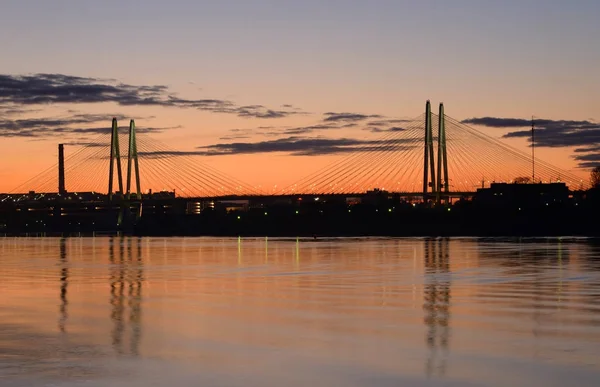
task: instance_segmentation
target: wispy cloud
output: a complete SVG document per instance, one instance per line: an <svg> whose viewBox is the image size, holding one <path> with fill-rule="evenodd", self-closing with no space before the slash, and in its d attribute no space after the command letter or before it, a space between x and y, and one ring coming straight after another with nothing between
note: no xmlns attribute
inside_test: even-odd
<svg viewBox="0 0 600 387"><path fill-rule="evenodd" d="M582 148L577 148L573 151L576 153L581 153L596 152L600 152L600 145L595 145L597 146L590 146Z"/></svg>
<svg viewBox="0 0 600 387"><path fill-rule="evenodd" d="M402 125L408 124L414 121L413 120L407 119L380 119L367 122L363 130L369 131L373 133L398 132L406 130Z"/></svg>
<svg viewBox="0 0 600 387"><path fill-rule="evenodd" d="M382 118L382 115L368 115L357 113L350 113L346 112L342 113L328 112L324 113L324 117L323 122L337 122L341 121L348 122L354 122L366 120L370 118Z"/></svg>
<svg viewBox="0 0 600 387"><path fill-rule="evenodd" d="M397 125L411 122L411 120L401 119L388 119L380 115L369 115L358 113L337 113L329 112L324 114L324 118L320 121L312 125L298 126L293 127L289 126L271 127L267 130L263 127L252 129L245 129L245 133L248 135L252 134L268 136L296 136L319 133L319 132L343 129L357 128L362 127L362 129L375 133L386 132L395 132L404 130L405 129ZM235 138L236 134L224 136L224 138L229 139ZM377 118L377 121L361 122L372 118ZM290 107L292 105L283 105ZM236 130L236 129L230 131L232 132Z"/></svg>
<svg viewBox="0 0 600 387"><path fill-rule="evenodd" d="M121 114L110 115L86 114L75 114L69 117L53 118L44 118L8 119L0 119L0 137L16 137L39 138L48 137L58 135L91 134L111 133L110 120L114 117L120 120L124 120L128 123L125 116ZM141 126L135 128L139 133L147 132L160 132L177 127L152 127ZM106 124L102 126L96 126L101 123Z"/></svg>
<svg viewBox="0 0 600 387"><path fill-rule="evenodd" d="M9 116L20 115L31 114L36 113L41 111L41 109L25 108L21 107L17 107L12 104L4 105L0 105L0 118Z"/></svg>
<svg viewBox="0 0 600 387"><path fill-rule="evenodd" d="M402 127L395 126L386 128L377 127L373 127L369 126L370 127L366 127L363 129L373 133L377 133L394 132L398 132L405 131L406 129Z"/></svg>
<svg viewBox="0 0 600 387"><path fill-rule="evenodd" d="M243 139L248 139L252 137L250 135L242 134L230 134L232 135L227 135L220 137L219 136L219 140L227 141Z"/></svg>
<svg viewBox="0 0 600 387"><path fill-rule="evenodd" d="M336 129L341 129L343 126L332 124L315 124L317 125L312 125L300 127L285 128L282 132L282 134L289 135L297 135L313 133L315 132Z"/></svg>
<svg viewBox="0 0 600 387"><path fill-rule="evenodd" d="M405 124L415 121L412 119L383 119L381 120L370 121L369 120L368 125L373 126L389 126Z"/></svg>
<svg viewBox="0 0 600 387"><path fill-rule="evenodd" d="M281 136L294 136L310 134L325 131L340 129L350 127L347 125L343 125L336 123L324 124L326 123L316 123L318 124L303 126L261 126L256 128L238 129L230 129L228 134L220 138L225 139L248 138L253 135L272 137Z"/></svg>

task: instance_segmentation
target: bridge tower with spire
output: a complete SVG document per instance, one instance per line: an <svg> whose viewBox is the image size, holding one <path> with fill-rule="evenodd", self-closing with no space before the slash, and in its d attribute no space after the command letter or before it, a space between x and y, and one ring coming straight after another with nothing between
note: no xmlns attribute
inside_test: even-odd
<svg viewBox="0 0 600 387"><path fill-rule="evenodd" d="M423 186L423 201L427 202L430 198L434 198L436 204L440 204L443 198L441 193L448 194L449 192L448 163L447 154L445 120L444 106L441 102L439 106L438 123L437 146L437 169L436 167L434 149L434 139L433 134L431 104L429 100L426 102L425 121L424 151Z"/></svg>

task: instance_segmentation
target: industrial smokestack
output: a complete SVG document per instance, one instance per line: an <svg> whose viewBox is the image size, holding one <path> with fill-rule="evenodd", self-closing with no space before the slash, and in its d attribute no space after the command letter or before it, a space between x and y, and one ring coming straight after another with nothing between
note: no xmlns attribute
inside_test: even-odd
<svg viewBox="0 0 600 387"><path fill-rule="evenodd" d="M59 144L58 147L58 169L59 167L58 176L58 191L60 195L66 194L65 183L65 176L64 153L64 144Z"/></svg>

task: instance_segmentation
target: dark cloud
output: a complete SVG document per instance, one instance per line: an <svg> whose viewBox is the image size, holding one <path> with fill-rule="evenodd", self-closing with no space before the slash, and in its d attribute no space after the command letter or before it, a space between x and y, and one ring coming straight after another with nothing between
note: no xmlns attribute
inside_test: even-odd
<svg viewBox="0 0 600 387"><path fill-rule="evenodd" d="M247 139L251 138L251 136L242 134L237 135L233 134L234 135L228 135L220 137L219 140L223 140L227 141L230 140Z"/></svg>
<svg viewBox="0 0 600 387"><path fill-rule="evenodd" d="M116 82L116 80L85 77L79 77L60 74L37 74L33 75L0 75L0 105L5 105L15 106L56 104L95 103L111 102L124 106L156 106L186 108L192 108L200 110L221 113L233 114L243 117L266 118L282 118L290 115L303 114L296 109L290 110L273 110L260 105L237 106L231 101L219 99L186 99L180 98L170 93L168 87L163 85L137 86Z"/></svg>
<svg viewBox="0 0 600 387"><path fill-rule="evenodd" d="M260 127L253 129L230 129L231 134L220 138L224 140L229 140L239 138L246 138L251 135L278 136L300 136L325 131L352 128L358 127L360 125L368 125L362 129L375 133L386 132L397 132L406 130L402 127L398 126L394 126L394 124L411 122L411 120L397 119L383 119L363 124L358 121L372 117L381 117L374 115L370 116L352 113L326 113L327 117L334 118L330 121L324 120L313 125L293 127L286 126L278 127ZM244 131L244 136L238 136L240 131ZM355 120L358 122L351 122Z"/></svg>
<svg viewBox="0 0 600 387"><path fill-rule="evenodd" d="M290 137L273 140L252 143L248 142L225 143L199 147L196 154L207 156L282 152L298 156L314 156L338 153L343 153L385 150L396 151L410 149L414 146L408 144L412 139L402 140L392 140L388 141L376 140L362 140L346 138L341 138L335 139L318 137L314 138L298 137Z"/></svg>
<svg viewBox="0 0 600 387"><path fill-rule="evenodd" d="M520 119L516 118L507 118L485 117L479 118L472 118L461 121L463 124L474 125L478 125L497 128L510 128L531 126L531 120Z"/></svg>
<svg viewBox="0 0 600 387"><path fill-rule="evenodd" d="M392 126L402 124L410 123L414 121L415 120L409 119L384 119L382 120L369 121L366 125L378 127L385 126Z"/></svg>
<svg viewBox="0 0 600 387"><path fill-rule="evenodd" d="M325 114L324 122L330 125L335 123L335 128L345 128L356 127L360 123L366 126L361 129L375 133L390 132L396 132L406 130L399 125L411 122L413 120L403 119L389 119L379 115L368 115L357 113L337 113L329 112ZM376 119L363 124L362 121L368 120L373 119Z"/></svg>
<svg viewBox="0 0 600 387"><path fill-rule="evenodd" d="M381 119L370 121L365 125L367 125L363 130L369 131L373 133L398 132L407 130L401 125L406 124L413 123L415 120L407 119L389 119Z"/></svg>
<svg viewBox="0 0 600 387"><path fill-rule="evenodd" d="M135 127L137 133L156 133L163 132L176 129L180 129L183 127L180 125L168 127L160 127L144 126L140 126L136 125L136 129ZM128 128L128 125L125 127Z"/></svg>
<svg viewBox="0 0 600 387"><path fill-rule="evenodd" d="M407 130L404 128L395 126L393 127L386 128L374 127L369 127L371 126L364 128L364 130L367 130L373 133L395 132L399 132Z"/></svg>
<svg viewBox="0 0 600 387"><path fill-rule="evenodd" d="M462 123L472 125L478 125L497 128L508 128L531 127L532 121L531 119L510 118L482 117L480 118L472 118L461 121ZM534 119L535 126L542 128L572 128L574 127L581 128L598 126L598 124L585 120L584 121L564 120L556 120Z"/></svg>
<svg viewBox="0 0 600 387"><path fill-rule="evenodd" d="M574 158L578 163L580 168L592 168L600 166L600 152L597 147L594 153L590 153L582 155L583 154L577 154Z"/></svg>
<svg viewBox="0 0 600 387"><path fill-rule="evenodd" d="M110 148L110 142L104 143L97 142L93 142L82 140L79 140L75 141L67 141L62 143L66 146L88 147L103 147Z"/></svg>
<svg viewBox="0 0 600 387"><path fill-rule="evenodd" d="M252 137L254 135L263 135L267 136L271 135L275 133L280 134L280 129L274 126L262 126L254 128L238 128L230 129L229 133L219 138L221 140L247 139Z"/></svg>
<svg viewBox="0 0 600 387"><path fill-rule="evenodd" d="M581 146L573 151L578 154L573 158L579 162L579 166L585 168L590 167L591 163L597 162L600 150L600 124L589 120L555 120L535 119L535 147L552 147L550 148ZM509 132L504 135L503 138L524 138L531 143L531 119L507 118L483 117L481 118L473 118L462 121L463 123L498 128L527 128L527 129ZM580 153L588 153L583 155Z"/></svg>
<svg viewBox="0 0 600 387"><path fill-rule="evenodd" d="M282 108L289 109L300 112L302 112L302 109L291 104L285 104L281 105ZM305 112L304 112L301 114L310 114Z"/></svg>
<svg viewBox="0 0 600 387"><path fill-rule="evenodd" d="M0 117L5 116L19 115L36 113L42 110L40 109L30 109L11 106L11 104L8 104L10 105L4 106L0 105Z"/></svg>
<svg viewBox="0 0 600 387"><path fill-rule="evenodd" d="M289 135L296 135L313 133L313 132L325 130L338 129L343 128L337 125L331 124L318 124L316 125L307 126L301 127L287 128L283 130L282 134Z"/></svg>
<svg viewBox="0 0 600 387"><path fill-rule="evenodd" d="M579 162L579 167L585 169L589 169L594 168L600 166L600 161L598 162Z"/></svg>
<svg viewBox="0 0 600 387"><path fill-rule="evenodd" d="M592 162L600 162L600 153L593 153L595 154L591 154L579 155L575 156L575 159L579 161Z"/></svg>
<svg viewBox="0 0 600 387"><path fill-rule="evenodd" d="M165 158L185 156L194 156L205 155L205 152L197 151L185 151L167 150L165 151L138 151L138 156L144 158Z"/></svg>
<svg viewBox="0 0 600 387"><path fill-rule="evenodd" d="M24 105L34 105L54 103L82 103L115 102L126 105L137 102L158 104L162 95L167 91L166 86L142 86L136 87L124 84L118 84L111 80L78 77L59 74L36 74L23 76L7 75L0 75L0 104L10 103Z"/></svg>
<svg viewBox="0 0 600 387"><path fill-rule="evenodd" d="M326 117L322 120L326 122L350 121L352 122L361 121L371 118L380 118L383 116L377 115L368 115L357 113L340 113L328 112L323 114Z"/></svg>
<svg viewBox="0 0 600 387"><path fill-rule="evenodd" d="M576 153L581 153L596 152L600 152L600 145L596 145L598 146L591 146L583 148L577 148L573 151Z"/></svg>
<svg viewBox="0 0 600 387"><path fill-rule="evenodd" d="M70 131L76 131L81 132L82 129L69 127L72 125L78 125L95 123L99 120L93 115L88 116L84 115L75 115L67 118L32 118L12 120L10 119L4 119L0 120L0 136L5 137L42 137L53 134L61 134ZM105 121L108 119L105 116Z"/></svg>
<svg viewBox="0 0 600 387"><path fill-rule="evenodd" d="M566 128L562 129L550 128L547 129L541 128L535 130L535 145L541 147L562 147L579 146L591 144L600 143L600 125L598 125L594 128ZM506 133L503 137L506 138L525 138L529 141L531 141L531 130Z"/></svg>
<svg viewBox="0 0 600 387"><path fill-rule="evenodd" d="M297 114L293 112L281 110L276 110L268 109L261 105L251 105L249 106L242 106L234 109L237 114L241 117L269 118L283 118L292 114Z"/></svg>
<svg viewBox="0 0 600 387"><path fill-rule="evenodd" d="M405 131L406 129L402 127L391 127L386 130L386 131L391 132L396 132Z"/></svg>
<svg viewBox="0 0 600 387"><path fill-rule="evenodd" d="M543 147L562 147L586 145L600 142L600 124L586 120L581 121L569 120L551 120L535 119L535 145ZM531 120L514 118L505 118L483 117L481 118L473 118L462 121L462 123L497 128L522 128L527 127L528 129L506 133L503 138L525 138L530 140L531 136Z"/></svg>

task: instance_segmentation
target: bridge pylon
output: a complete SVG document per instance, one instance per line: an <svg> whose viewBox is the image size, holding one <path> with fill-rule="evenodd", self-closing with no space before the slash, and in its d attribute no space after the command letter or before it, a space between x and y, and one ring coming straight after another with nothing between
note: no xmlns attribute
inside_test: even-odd
<svg viewBox="0 0 600 387"><path fill-rule="evenodd" d="M120 155L119 138L117 118L113 118L112 123L111 138L110 161L109 173L108 192L109 199L112 201L113 197L114 165L116 161L117 171L117 177L119 190L118 192L122 194L123 192L123 188L122 173Z"/></svg>
<svg viewBox="0 0 600 387"><path fill-rule="evenodd" d="M428 99L426 103L425 124L424 151L423 189L423 201L427 202L429 194L429 188L431 187L432 194L436 192L435 166L434 159L435 159L433 143L432 126L431 104Z"/></svg>
<svg viewBox="0 0 600 387"><path fill-rule="evenodd" d="M136 183L136 190L135 195L136 199L141 200L142 198L140 179L139 166L137 150L135 123L133 119L130 121L129 132L129 137L128 160L127 167L126 198L129 200L131 197L132 164L133 160L135 173Z"/></svg>
<svg viewBox="0 0 600 387"><path fill-rule="evenodd" d="M127 164L126 187L126 191L123 190L123 179L121 163L119 140L119 132L117 119L113 118L112 122L111 141L110 160L108 194L109 200L113 200L115 193L119 194L120 208L118 216L117 225L122 226L125 219L131 212L132 204L135 208L136 219L140 219L142 208L141 201L142 197L139 168L135 124L134 119L130 121L129 131ZM132 162L136 180L136 186L135 199L138 203L131 203ZM119 191L113 193L114 173L115 173L114 166L115 162L117 166L117 178Z"/></svg>
<svg viewBox="0 0 600 387"><path fill-rule="evenodd" d="M445 125L445 121L444 106L441 102L439 106L438 123L438 130L437 171L436 198L437 205L441 203L442 196L441 198L442 191L447 194L449 193L448 165L447 160L446 134Z"/></svg>
<svg viewBox="0 0 600 387"><path fill-rule="evenodd" d="M448 194L449 188L447 154L445 120L445 116L443 102L439 106L437 144L437 168L436 168L432 122L431 104L429 100L426 102L425 123L424 150L423 189L423 201L427 202L430 196L434 198L436 204L440 204L442 200L442 192Z"/></svg>

